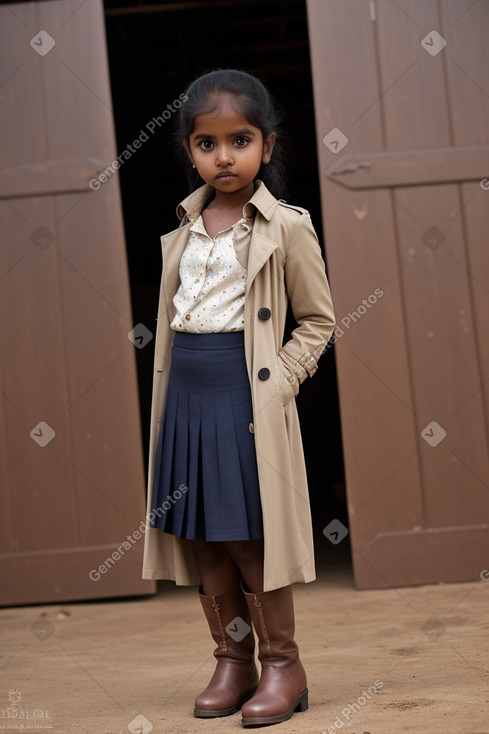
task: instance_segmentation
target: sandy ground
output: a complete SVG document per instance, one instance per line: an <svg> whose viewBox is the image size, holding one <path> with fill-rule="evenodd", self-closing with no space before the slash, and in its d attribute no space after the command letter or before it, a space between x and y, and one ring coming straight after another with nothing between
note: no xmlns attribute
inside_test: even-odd
<svg viewBox="0 0 489 734"><path fill-rule="evenodd" d="M485 582L372 591L355 591L349 562L340 558L323 568L316 583L295 586L297 638L309 680L310 708L284 724L259 729L265 731L335 734L395 734L399 732L458 734L489 734L489 700L488 615L489 583ZM224 719L200 720L192 718L193 698L207 683L214 667L211 642L194 588L182 588L163 581L158 596L127 600L0 609L2 644L0 654L0 730L14 731L44 728L65 733L112 734L162 732L183 734L243 731L239 714ZM6 718L9 705L24 711L24 718Z"/></svg>

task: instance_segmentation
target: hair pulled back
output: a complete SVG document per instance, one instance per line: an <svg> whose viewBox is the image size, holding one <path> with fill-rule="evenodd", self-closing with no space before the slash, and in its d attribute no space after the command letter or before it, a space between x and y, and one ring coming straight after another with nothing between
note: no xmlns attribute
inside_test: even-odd
<svg viewBox="0 0 489 734"><path fill-rule="evenodd" d="M256 178L262 180L273 195L277 198L287 198L287 181L284 163L284 145L283 134L279 127L283 118L283 114L262 82L247 72L231 69L219 69L200 76L191 83L185 91L186 98L180 108L177 123L176 136L182 151L184 141L188 141L194 129L196 116L210 114L220 109L226 95L230 98L233 109L244 117L251 125L260 129L265 140L272 131L277 135L271 159L268 164L262 164ZM200 180L198 176L196 183Z"/></svg>

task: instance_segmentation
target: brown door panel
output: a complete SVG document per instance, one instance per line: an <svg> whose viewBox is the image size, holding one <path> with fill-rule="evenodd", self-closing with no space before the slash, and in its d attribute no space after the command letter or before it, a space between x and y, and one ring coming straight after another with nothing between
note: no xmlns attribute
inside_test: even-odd
<svg viewBox="0 0 489 734"><path fill-rule="evenodd" d="M454 0L357 3L353 0L308 0L322 203L327 263L339 327L336 349L351 538L357 587L367 588L477 579L487 563L487 533L489 526L488 394L489 256L485 243L488 224L488 141L489 97L484 92L489 56L484 30L489 22L489 5L480 2L463 12Z"/></svg>
<svg viewBox="0 0 489 734"><path fill-rule="evenodd" d="M155 583L141 579L142 554L141 525L145 518L145 489L134 349L127 335L133 328L119 185L113 176L96 190L88 182L116 158L102 4L101 0L47 2L17 4L12 8L0 6L2 68L10 71L2 85L4 120L0 168L2 246L0 252L1 367L0 372L0 450L2 461L0 476L0 604L66 602L92 598L154 593Z"/></svg>

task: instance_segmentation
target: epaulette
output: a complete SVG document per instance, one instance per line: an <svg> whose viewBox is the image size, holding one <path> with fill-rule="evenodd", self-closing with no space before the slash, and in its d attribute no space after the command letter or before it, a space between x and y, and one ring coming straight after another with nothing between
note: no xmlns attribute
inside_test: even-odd
<svg viewBox="0 0 489 734"><path fill-rule="evenodd" d="M304 209L304 208L286 203L284 199L280 199L279 198L278 203L286 207L297 211L302 214L309 214L308 210Z"/></svg>

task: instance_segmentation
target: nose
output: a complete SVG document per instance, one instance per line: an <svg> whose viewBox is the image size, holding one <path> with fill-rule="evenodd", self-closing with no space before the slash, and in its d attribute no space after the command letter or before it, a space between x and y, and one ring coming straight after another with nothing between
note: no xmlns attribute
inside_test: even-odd
<svg viewBox="0 0 489 734"><path fill-rule="evenodd" d="M233 160L231 151L227 145L220 145L216 150L216 164L221 166L228 165L232 164Z"/></svg>

